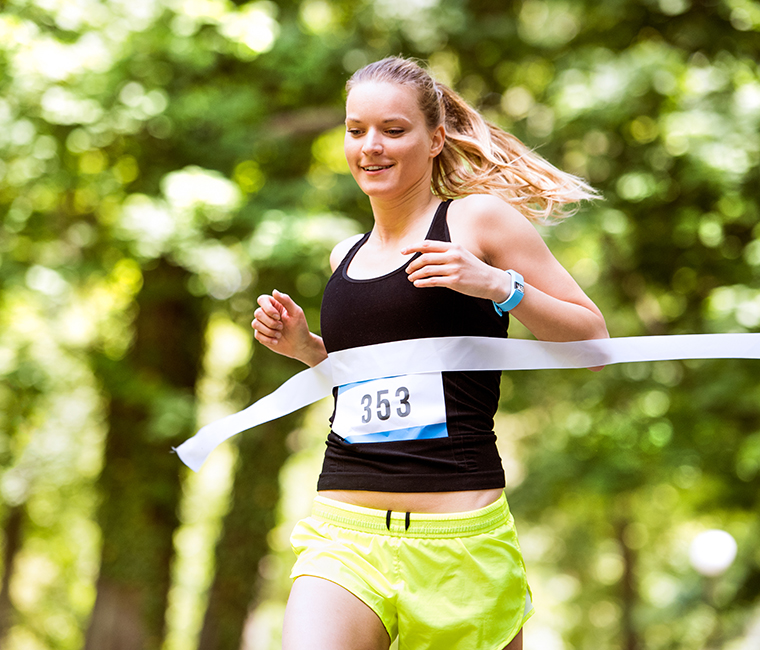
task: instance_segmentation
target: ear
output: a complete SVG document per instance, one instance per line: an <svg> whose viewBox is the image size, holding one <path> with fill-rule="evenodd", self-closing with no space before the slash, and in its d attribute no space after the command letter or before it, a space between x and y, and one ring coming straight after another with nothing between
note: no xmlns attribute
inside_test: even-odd
<svg viewBox="0 0 760 650"><path fill-rule="evenodd" d="M433 158L440 154L445 144L445 130L443 125L440 125L431 132L431 144L430 157Z"/></svg>

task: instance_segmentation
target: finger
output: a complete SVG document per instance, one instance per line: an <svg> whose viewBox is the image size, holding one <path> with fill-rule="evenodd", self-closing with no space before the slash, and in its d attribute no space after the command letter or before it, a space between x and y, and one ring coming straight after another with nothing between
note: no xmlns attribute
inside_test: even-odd
<svg viewBox="0 0 760 650"><path fill-rule="evenodd" d="M301 309L292 299L289 295L281 292L276 289L273 293L275 298L280 301L280 302L285 309L288 314L292 316Z"/></svg>
<svg viewBox="0 0 760 650"><path fill-rule="evenodd" d="M252 324L259 322L265 326L274 329L282 329L283 325L278 311L275 318L268 314L261 308L254 311L254 320Z"/></svg>
<svg viewBox="0 0 760 650"><path fill-rule="evenodd" d="M451 247L451 243L435 240L424 240L409 246L401 250L401 254L405 255L417 252L425 253L426 252L444 252Z"/></svg>
<svg viewBox="0 0 760 650"><path fill-rule="evenodd" d="M453 283L450 277L436 275L413 280L413 283L416 288L443 287L453 288Z"/></svg>
<svg viewBox="0 0 760 650"><path fill-rule="evenodd" d="M279 322L272 326L266 324L262 321L257 319L252 322L252 326L255 331L269 338L274 338L279 339L281 335L282 324Z"/></svg>
<svg viewBox="0 0 760 650"><path fill-rule="evenodd" d="M428 264L410 273L408 279L413 282L419 279L431 277L440 277L452 275L455 271L455 269L444 263L438 264Z"/></svg>
<svg viewBox="0 0 760 650"><path fill-rule="evenodd" d="M257 302L261 308L267 315L276 320L280 320L282 307L272 296L264 294L257 298Z"/></svg>
<svg viewBox="0 0 760 650"><path fill-rule="evenodd" d="M278 345L278 339L271 337L265 335L258 331L255 331L254 338L259 342L267 347L273 347Z"/></svg>
<svg viewBox="0 0 760 650"><path fill-rule="evenodd" d="M406 271L409 275L427 266L437 266L445 264L449 261L447 255L440 253L425 253L415 259L406 266Z"/></svg>

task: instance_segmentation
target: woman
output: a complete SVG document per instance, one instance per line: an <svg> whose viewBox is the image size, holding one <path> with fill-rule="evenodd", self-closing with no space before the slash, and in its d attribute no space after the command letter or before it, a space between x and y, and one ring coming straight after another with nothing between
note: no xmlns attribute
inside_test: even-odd
<svg viewBox="0 0 760 650"><path fill-rule="evenodd" d="M478 336L506 337L509 311L540 340L565 341L607 337L603 315L548 250L528 219L550 215L566 204L593 197L595 192L579 179L555 169L512 136L488 124L464 100L412 61L390 57L359 70L347 83L345 154L355 180L370 200L375 222L371 232L337 244L330 257L333 274L322 297L322 338L309 331L303 312L285 293L260 296L253 324L256 339L272 350L314 366L335 350L416 338ZM443 372L381 379L338 388L325 459L312 516L299 523L291 539L298 558L284 622L284 648L385 649L398 634L400 648L521 649L523 624L532 612L523 561L504 494L504 476L493 433L493 416L498 406L499 372Z"/></svg>

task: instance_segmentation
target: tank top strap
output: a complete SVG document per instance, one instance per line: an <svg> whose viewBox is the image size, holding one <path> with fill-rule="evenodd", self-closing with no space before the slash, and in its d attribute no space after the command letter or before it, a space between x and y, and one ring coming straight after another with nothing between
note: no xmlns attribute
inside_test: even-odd
<svg viewBox="0 0 760 650"><path fill-rule="evenodd" d="M354 244L344 256L336 269L336 273L339 269L343 275L346 267L348 266L359 249L368 239L371 233L372 232L367 232Z"/></svg>
<svg viewBox="0 0 760 650"><path fill-rule="evenodd" d="M430 228L427 235L427 239L447 242L451 242L450 234L447 222L447 211L453 200L449 199L443 201L438 207L435 214Z"/></svg>

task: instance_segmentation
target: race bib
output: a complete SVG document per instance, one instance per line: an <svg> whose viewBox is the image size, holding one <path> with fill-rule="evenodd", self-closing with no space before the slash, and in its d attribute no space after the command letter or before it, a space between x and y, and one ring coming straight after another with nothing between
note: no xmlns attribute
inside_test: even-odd
<svg viewBox="0 0 760 650"><path fill-rule="evenodd" d="M442 373L433 373L396 376L348 384L339 387L332 430L350 443L368 443L448 437Z"/></svg>

